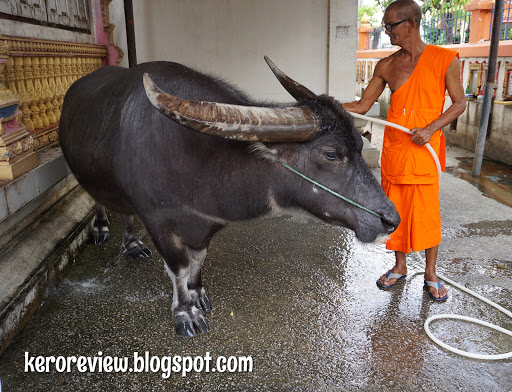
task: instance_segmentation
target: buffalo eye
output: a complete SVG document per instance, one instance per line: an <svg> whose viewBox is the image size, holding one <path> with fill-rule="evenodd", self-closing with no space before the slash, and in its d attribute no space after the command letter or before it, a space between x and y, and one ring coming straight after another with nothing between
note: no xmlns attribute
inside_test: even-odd
<svg viewBox="0 0 512 392"><path fill-rule="evenodd" d="M340 160L340 158L337 152L335 151L326 151L323 153L325 157L329 160Z"/></svg>
<svg viewBox="0 0 512 392"><path fill-rule="evenodd" d="M323 154L326 159L330 161L339 161L343 163L345 163L348 161L348 157L346 156L342 156L339 152L335 151L324 151Z"/></svg>

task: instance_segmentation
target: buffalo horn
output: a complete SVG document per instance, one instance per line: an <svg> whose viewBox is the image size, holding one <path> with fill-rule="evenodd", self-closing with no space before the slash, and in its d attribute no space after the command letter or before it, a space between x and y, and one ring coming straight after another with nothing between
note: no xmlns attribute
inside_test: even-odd
<svg viewBox="0 0 512 392"><path fill-rule="evenodd" d="M178 123L200 133L243 141L280 142L300 142L309 140L319 129L319 119L309 108L302 106L297 107L275 108L235 105L201 101L193 101L179 98L164 92L157 87L146 72L143 77L146 94L153 105L165 115Z"/></svg>
<svg viewBox="0 0 512 392"><path fill-rule="evenodd" d="M311 91L301 84L295 81L289 77L284 73L265 55L264 58L270 68L276 77L282 85L298 102L302 102L308 99L313 99L317 97L316 94Z"/></svg>

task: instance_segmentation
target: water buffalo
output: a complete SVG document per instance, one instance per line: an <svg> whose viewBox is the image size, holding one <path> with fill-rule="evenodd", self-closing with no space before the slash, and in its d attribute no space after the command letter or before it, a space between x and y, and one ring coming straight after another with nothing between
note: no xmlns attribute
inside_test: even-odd
<svg viewBox="0 0 512 392"><path fill-rule="evenodd" d="M238 221L265 215L278 208L301 208L332 224L351 228L360 240L369 242L396 229L400 219L393 205L385 195L361 156L362 142L351 117L336 100L328 96L318 96L280 71L270 60L266 59L277 78L298 102L292 105L264 104L255 102L231 85L176 63L168 62L150 62L128 69L106 66L76 81L66 93L60 123L60 142L69 166L81 185L96 201L96 217L92 238L97 244L108 240L108 221L104 206L124 214L123 247L133 256L149 256L151 251L133 235L133 214L139 217L163 259L173 283L172 315L177 333L186 336L207 332L209 327L202 312L213 309L202 285L201 267L213 235L231 221ZM325 186L379 214L375 216L317 187L280 164L285 163Z"/></svg>

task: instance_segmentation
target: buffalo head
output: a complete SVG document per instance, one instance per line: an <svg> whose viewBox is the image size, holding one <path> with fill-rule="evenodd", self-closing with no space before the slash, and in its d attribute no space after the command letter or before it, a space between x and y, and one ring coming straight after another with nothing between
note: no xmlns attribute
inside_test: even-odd
<svg viewBox="0 0 512 392"><path fill-rule="evenodd" d="M361 137L355 128L352 118L333 97L322 95L318 96L283 73L269 59L265 58L277 78L290 94L299 102L295 106L249 106L182 99L162 91L155 85L147 73L143 77L146 94L153 105L164 114L179 124L200 133L251 143L247 151L279 166L279 162L285 163L322 185L375 212L377 216L355 206L310 183L280 165L277 176L269 179L273 184L269 198L273 206L302 208L329 223L353 229L360 241L369 242L394 231L400 222L400 218L394 206L386 196L361 156L363 144Z"/></svg>

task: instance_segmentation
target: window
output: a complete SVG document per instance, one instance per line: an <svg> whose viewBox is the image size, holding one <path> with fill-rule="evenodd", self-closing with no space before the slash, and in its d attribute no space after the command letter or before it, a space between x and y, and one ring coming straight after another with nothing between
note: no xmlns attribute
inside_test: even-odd
<svg viewBox="0 0 512 392"><path fill-rule="evenodd" d="M91 28L90 5L90 0L0 0L0 18L5 19L11 19L36 24L85 32L90 32Z"/></svg>

